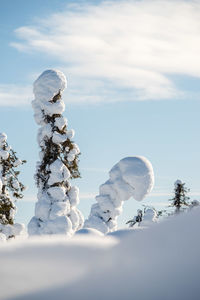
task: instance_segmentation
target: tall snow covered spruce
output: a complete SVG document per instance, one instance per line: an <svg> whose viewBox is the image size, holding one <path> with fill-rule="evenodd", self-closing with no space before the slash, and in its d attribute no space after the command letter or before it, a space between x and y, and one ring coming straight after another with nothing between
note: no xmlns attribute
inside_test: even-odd
<svg viewBox="0 0 200 300"><path fill-rule="evenodd" d="M0 133L0 227L1 239L8 239L14 237L23 233L24 231L24 225L22 224L14 223L14 218L16 210L16 207L13 200L10 197L9 191L15 199L23 198L22 192L24 191L25 187L18 179L19 171L14 169L27 161L21 160L17 158L16 154L7 143L7 137L5 133Z"/></svg>
<svg viewBox="0 0 200 300"><path fill-rule="evenodd" d="M145 157L135 157L127 157L121 160L111 169L109 173L110 179L100 186L99 190L99 194L96 198L97 203L92 205L91 210L89 217L85 222L84 227L87 228L94 228L100 231L105 234L109 232L115 231L117 228L117 218L122 212L123 202L127 200L131 197L140 202L152 189L154 184L154 175L152 165Z"/></svg>
<svg viewBox="0 0 200 300"><path fill-rule="evenodd" d="M76 207L79 202L79 189L75 186L71 186L69 179L80 177L78 166L78 156L80 151L77 145L71 141L74 135L74 130L67 130L67 119L62 116L65 108L64 102L61 98L62 93L66 85L66 80L65 76L62 72L55 70L47 70L41 74L35 82L33 90L35 97L32 103L36 123L41 126L38 131L38 143L41 149L40 154L40 160L37 164L35 177L38 190L38 201L35 207L35 215L31 220L28 226L28 231L30 235L52 234L63 234L70 235L75 231L81 228L83 224L83 217L81 213Z"/></svg>

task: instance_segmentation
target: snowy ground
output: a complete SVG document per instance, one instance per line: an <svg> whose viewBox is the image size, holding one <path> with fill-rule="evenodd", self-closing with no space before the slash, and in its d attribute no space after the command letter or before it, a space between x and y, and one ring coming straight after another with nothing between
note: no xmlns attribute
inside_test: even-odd
<svg viewBox="0 0 200 300"><path fill-rule="evenodd" d="M193 300L200 299L200 287L199 283L200 271L199 255L200 249L199 229L200 225L200 207L176 217L172 217L163 223L152 225L149 229L121 231L106 237L96 235L92 233L88 234L76 235L72 240L66 240L61 236L54 238L37 238L20 241L6 242L1 244L0 253L0 276L1 280L0 289L0 299L22 299L26 300L39 299L96 299L114 299L161 300L170 299Z"/></svg>

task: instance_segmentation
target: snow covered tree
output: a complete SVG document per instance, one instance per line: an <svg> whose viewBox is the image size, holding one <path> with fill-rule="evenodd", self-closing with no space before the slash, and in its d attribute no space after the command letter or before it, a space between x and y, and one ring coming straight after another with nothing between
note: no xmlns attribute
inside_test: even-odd
<svg viewBox="0 0 200 300"><path fill-rule="evenodd" d="M129 226L129 227L133 227L137 224L138 226L142 225L142 227L147 227L154 223L158 221L158 218L162 212L161 211L157 211L154 207L144 205L144 210L138 209L137 211L137 215L132 219L125 223L130 225Z"/></svg>
<svg viewBox="0 0 200 300"><path fill-rule="evenodd" d="M83 224L83 216L76 207L79 202L79 189L75 186L71 186L69 179L80 177L78 166L78 157L80 152L79 148L72 140L74 136L74 130L67 130L67 119L62 114L65 108L64 102L61 98L62 93L66 85L66 78L62 72L54 70L47 70L41 74L35 82L33 91L36 99L31 102L34 110L34 116L37 124L41 126L38 131L38 142L40 149L40 160L37 164L35 177L38 190L38 201L35 207L35 215L31 220L28 226L29 235L40 234L67 234L71 235L74 231L80 229Z"/></svg>
<svg viewBox="0 0 200 300"><path fill-rule="evenodd" d="M126 157L121 160L110 170L109 175L110 179L100 186L99 190L99 194L96 198L97 203L92 205L90 214L84 225L85 228L93 228L98 230L105 234L117 230L117 218L122 212L123 202L133 197L135 200L140 201L150 192L153 187L154 182L154 178L153 169L151 164L146 158L142 157L132 156L134 157Z"/></svg>
<svg viewBox="0 0 200 300"><path fill-rule="evenodd" d="M22 193L26 187L19 181L18 176L20 172L16 170L17 167L26 162L25 160L21 160L17 158L16 154L7 143L7 137L5 133L0 133L0 230L1 236L4 235L6 239L13 237L20 234L24 231L24 227L22 224L14 223L14 219L16 208L14 201L10 198L10 193L14 199L20 199L24 196Z"/></svg>
<svg viewBox="0 0 200 300"><path fill-rule="evenodd" d="M130 228L131 228L136 224L138 224L138 227L142 221L143 215L143 211L140 209L137 210L137 214L138 215L134 216L134 218L126 222L127 225L128 223Z"/></svg>
<svg viewBox="0 0 200 300"><path fill-rule="evenodd" d="M173 201L172 202L170 206L171 207L175 207L175 213L179 213L180 212L182 207L190 205L189 204L188 202L189 198L188 196L187 198L187 194L189 191L190 190L185 187L185 183L184 182L183 184L181 180L177 180L174 184L174 190L175 196L169 201Z"/></svg>

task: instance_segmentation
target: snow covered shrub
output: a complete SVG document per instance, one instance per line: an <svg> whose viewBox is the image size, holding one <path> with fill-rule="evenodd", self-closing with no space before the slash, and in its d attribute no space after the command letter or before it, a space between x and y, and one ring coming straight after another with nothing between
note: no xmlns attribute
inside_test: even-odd
<svg viewBox="0 0 200 300"><path fill-rule="evenodd" d="M143 217L143 211L140 209L137 210L137 214L138 215L134 216L134 218L126 222L127 225L128 223L130 228L131 226L131 228L136 224L138 224L138 227L142 221Z"/></svg>
<svg viewBox="0 0 200 300"><path fill-rule="evenodd" d="M110 179L100 186L99 190L99 194L96 198L97 203L92 205L90 214L88 220L85 221L84 228L94 228L106 234L113 231L117 229L117 218L122 212L123 202L131 197L138 201L140 201L152 190L154 182L154 178L153 169L151 164L146 158L142 157L126 157L118 162L109 172Z"/></svg>
<svg viewBox="0 0 200 300"><path fill-rule="evenodd" d="M189 206L190 208L190 209L198 207L200 204L200 202L197 200L192 200Z"/></svg>
<svg viewBox="0 0 200 300"><path fill-rule="evenodd" d="M16 154L7 143L7 137L5 133L0 133L0 226L1 240L10 238L23 233L24 229L24 225L18 223L14 224L14 218L16 210L16 207L13 200L10 197L10 193L12 194L13 198L17 199L21 199L23 197L22 193L26 187L19 181L18 176L20 172L16 170L17 167L26 162L25 160L21 160L17 158Z"/></svg>
<svg viewBox="0 0 200 300"><path fill-rule="evenodd" d="M145 206L143 211L140 209L137 210L137 215L132 219L125 223L130 225L129 226L129 227L133 227L137 224L138 226L142 225L142 227L147 227L153 223L157 222L159 215L163 212L159 211L157 212L155 208L147 206Z"/></svg>
<svg viewBox="0 0 200 300"><path fill-rule="evenodd" d="M169 201L172 201L171 205L169 206L174 207L175 207L175 213L179 213L181 211L181 207L183 209L189 205L188 201L189 199L190 198L186 196L189 191L190 190L185 187L185 183L181 183L183 182L181 180L177 180L174 184L174 190L175 196Z"/></svg>
<svg viewBox="0 0 200 300"><path fill-rule="evenodd" d="M61 115L65 108L64 102L61 98L62 93L66 85L66 78L62 72L54 70L47 70L41 74L35 82L33 90L35 98L32 103L36 123L40 126L38 133L38 142L40 149L40 160L37 164L35 177L38 190L38 201L35 207L35 215L31 220L28 226L29 235L42 234L70 234L82 227L83 223L83 216L76 207L79 202L79 189L75 186L71 186L69 179L80 177L78 166L78 157L80 152L79 148L72 140L74 136L74 130L67 129L67 119Z"/></svg>

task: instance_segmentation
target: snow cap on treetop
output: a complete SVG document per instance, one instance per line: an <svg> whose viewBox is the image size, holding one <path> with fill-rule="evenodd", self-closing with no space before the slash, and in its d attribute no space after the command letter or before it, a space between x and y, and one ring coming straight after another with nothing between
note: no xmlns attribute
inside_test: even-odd
<svg viewBox="0 0 200 300"><path fill-rule="evenodd" d="M132 157L128 157L124 158L117 163L110 171L109 173L110 177L113 182L117 181L118 182L122 181L132 188L132 196L135 200L140 201L152 190L154 183L154 175L153 168L151 164L145 157L138 156L134 156Z"/></svg>
<svg viewBox="0 0 200 300"><path fill-rule="evenodd" d="M182 181L180 180L176 180L174 184L175 187L177 187L177 186L182 184Z"/></svg>
<svg viewBox="0 0 200 300"><path fill-rule="evenodd" d="M67 83L65 75L60 71L56 70L46 70L38 77L34 83L33 92L35 96L35 98L40 100L41 101L48 101L52 100L52 98L60 92L62 92L65 88Z"/></svg>
<svg viewBox="0 0 200 300"><path fill-rule="evenodd" d="M4 133L0 133L0 141L1 143L6 141L7 139L7 135Z"/></svg>

